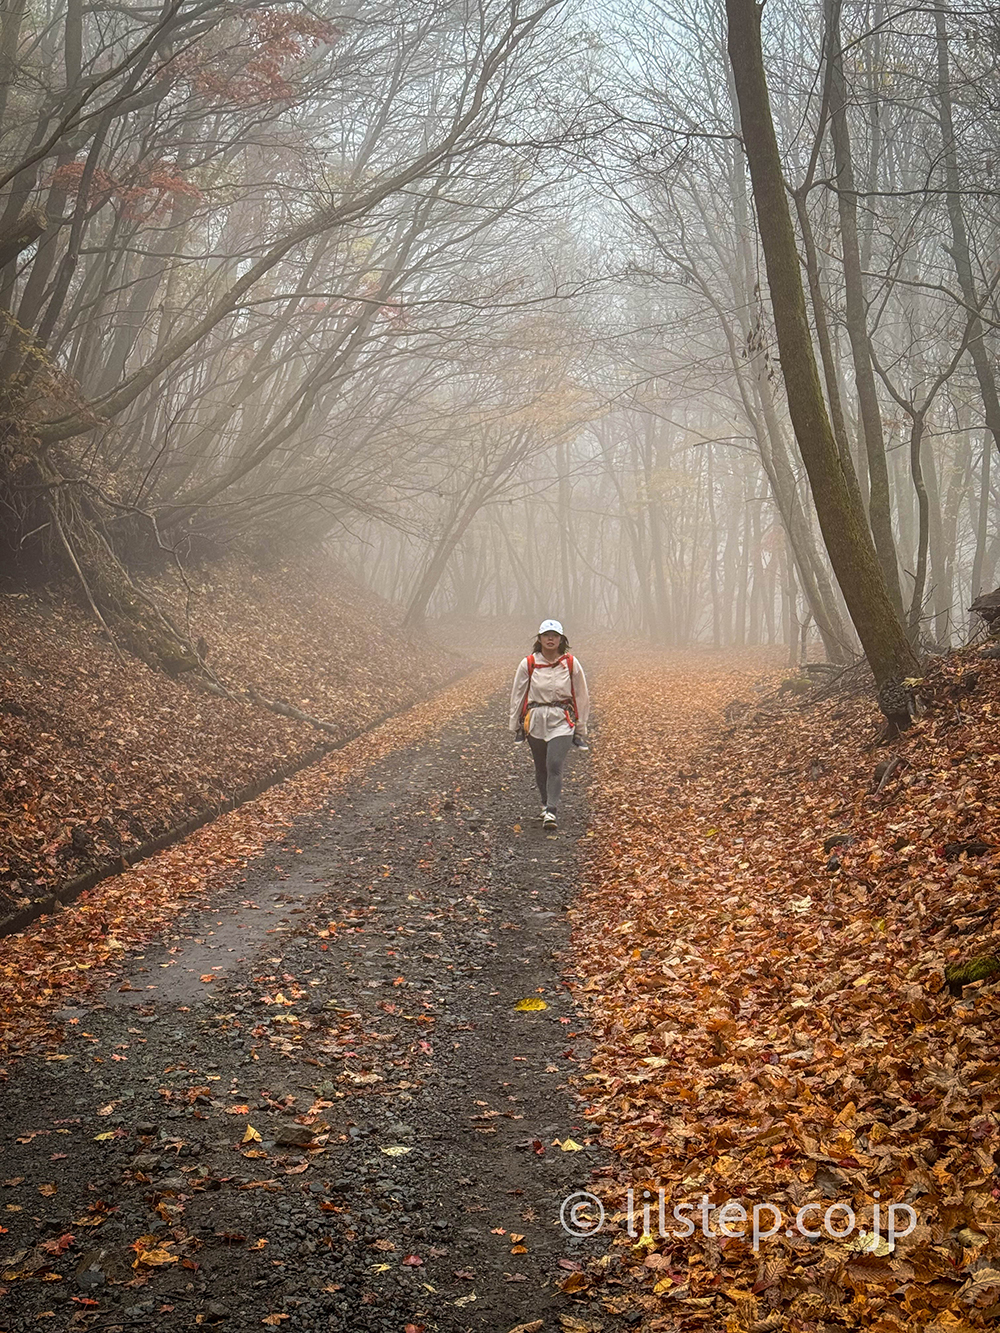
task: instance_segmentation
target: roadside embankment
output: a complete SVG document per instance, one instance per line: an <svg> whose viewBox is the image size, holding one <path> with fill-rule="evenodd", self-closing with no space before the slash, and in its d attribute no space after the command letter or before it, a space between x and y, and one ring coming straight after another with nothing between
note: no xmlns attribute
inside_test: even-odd
<svg viewBox="0 0 1000 1333"><path fill-rule="evenodd" d="M0 601L0 919L11 922L32 914L65 887L99 875L254 792L425 697L471 664L401 631L398 614L347 582L327 560L317 559L261 569L234 561L195 574L163 576L156 591L194 641L203 640L206 662L231 699L210 692L191 673L174 679L152 671L134 657L120 658L99 626L71 596L49 587L4 593ZM255 695L325 723L321 727L254 702Z"/></svg>
<svg viewBox="0 0 1000 1333"><path fill-rule="evenodd" d="M1000 1314L1000 1212L995 1185L1000 1138L996 1120L1000 994L996 976L949 989L945 970L972 957L1000 957L1000 756L995 739L1000 697L999 664L970 650L938 661L918 688L922 712L912 729L892 745L874 746L882 720L867 692L832 692L826 699L757 701L722 664L631 659L610 667L603 680L609 708L594 757L592 852L576 914L577 995L586 1000L596 1035L589 1116L619 1165L602 1187L612 1243L654 1328L989 1328ZM627 1189L639 1200L650 1203L648 1235L626 1234ZM756 1207L768 1234L755 1245L750 1222ZM886 1236L889 1205L897 1205L895 1238Z"/></svg>

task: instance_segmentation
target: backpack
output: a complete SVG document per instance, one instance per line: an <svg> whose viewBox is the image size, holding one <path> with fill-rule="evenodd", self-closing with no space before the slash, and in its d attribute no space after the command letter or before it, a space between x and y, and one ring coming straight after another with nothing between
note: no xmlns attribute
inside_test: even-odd
<svg viewBox="0 0 1000 1333"><path fill-rule="evenodd" d="M575 728L577 715L577 707L573 675L574 669L574 659L571 653L565 653L553 663L543 662L537 664L534 654L529 654L526 660L528 668L528 680L521 711L521 720L522 728L527 736L528 712L528 704L532 674L536 668L553 667L565 662L569 668L573 717L569 718L567 709L567 720L571 727Z"/></svg>

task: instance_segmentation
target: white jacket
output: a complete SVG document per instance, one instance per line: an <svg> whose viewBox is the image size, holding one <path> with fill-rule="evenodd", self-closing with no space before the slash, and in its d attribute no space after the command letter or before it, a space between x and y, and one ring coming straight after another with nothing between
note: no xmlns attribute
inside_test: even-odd
<svg viewBox="0 0 1000 1333"><path fill-rule="evenodd" d="M569 667L564 655L553 665L548 665L540 652L535 657L535 667L530 676L529 703L552 703L558 700L569 700L575 691L577 710L576 732L585 736L590 707L589 693L583 669L578 659L573 659L572 686ZM530 709L529 734L536 739L549 740L557 736L573 734L574 730L563 709L555 707L539 707ZM515 733L520 729L525 692L529 687L528 661L526 656L518 666L512 685L510 711L510 730Z"/></svg>

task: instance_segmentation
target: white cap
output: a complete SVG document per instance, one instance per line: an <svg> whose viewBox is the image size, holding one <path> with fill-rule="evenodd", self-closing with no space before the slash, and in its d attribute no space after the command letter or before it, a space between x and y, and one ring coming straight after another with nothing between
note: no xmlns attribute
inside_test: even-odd
<svg viewBox="0 0 1000 1333"><path fill-rule="evenodd" d="M565 634L561 623L553 619L546 619L541 624L538 633L541 634L550 631L554 631L561 635Z"/></svg>

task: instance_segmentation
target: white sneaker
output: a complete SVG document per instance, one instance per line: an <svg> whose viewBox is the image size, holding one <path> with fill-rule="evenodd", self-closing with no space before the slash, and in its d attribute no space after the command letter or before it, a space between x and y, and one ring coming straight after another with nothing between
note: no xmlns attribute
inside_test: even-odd
<svg viewBox="0 0 1000 1333"><path fill-rule="evenodd" d="M546 809L543 813L542 825L544 830L555 830L557 827L557 818L555 813Z"/></svg>

